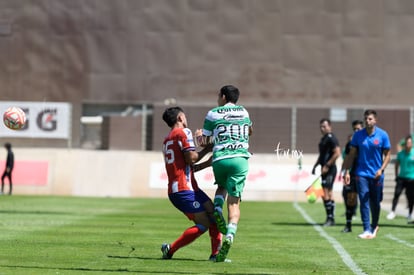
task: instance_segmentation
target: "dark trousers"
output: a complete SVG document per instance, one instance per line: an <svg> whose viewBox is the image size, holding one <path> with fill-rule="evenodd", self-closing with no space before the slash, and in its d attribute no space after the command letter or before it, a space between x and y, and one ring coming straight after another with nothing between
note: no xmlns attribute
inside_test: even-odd
<svg viewBox="0 0 414 275"><path fill-rule="evenodd" d="M398 178L397 183L398 186L398 182L402 182L399 184L402 185L402 189L406 188L405 189L405 192L408 204L408 210L409 215L411 215L413 210L414 202L414 179ZM393 202L393 207L394 205L394 200Z"/></svg>
<svg viewBox="0 0 414 275"><path fill-rule="evenodd" d="M399 199L399 198L403 191L405 187L404 179L403 181L401 178L397 178L396 183L394 190L394 194L392 202L392 206L391 210L394 212L395 212Z"/></svg>
<svg viewBox="0 0 414 275"><path fill-rule="evenodd" d="M4 172L1 178L1 191L3 194L4 188L4 180L7 176L9 183L9 194L13 193L12 192L12 172L10 171L11 172L4 171Z"/></svg>
<svg viewBox="0 0 414 275"><path fill-rule="evenodd" d="M346 211L345 213L347 226L350 227L352 222L352 218L355 214L356 216L356 212L358 205L358 197L356 183L355 176L351 175L351 180L349 185L343 187L342 195L345 203Z"/></svg>

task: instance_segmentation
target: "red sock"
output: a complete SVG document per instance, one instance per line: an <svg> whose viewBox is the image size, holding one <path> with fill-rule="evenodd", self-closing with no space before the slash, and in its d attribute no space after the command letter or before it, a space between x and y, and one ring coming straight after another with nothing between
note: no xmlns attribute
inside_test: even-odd
<svg viewBox="0 0 414 275"><path fill-rule="evenodd" d="M170 249L170 254L172 255L176 251L181 248L189 244L205 232L195 225L185 230L181 236L171 244Z"/></svg>
<svg viewBox="0 0 414 275"><path fill-rule="evenodd" d="M211 248L212 252L211 255L215 255L218 254L221 244L222 239L222 235L219 231L216 223L211 223L211 224L209 228L209 233L211 241Z"/></svg>

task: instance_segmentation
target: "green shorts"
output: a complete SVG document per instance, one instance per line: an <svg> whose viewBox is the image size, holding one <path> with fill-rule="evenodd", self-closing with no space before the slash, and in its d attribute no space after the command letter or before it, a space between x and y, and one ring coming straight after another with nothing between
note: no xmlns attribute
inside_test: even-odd
<svg viewBox="0 0 414 275"><path fill-rule="evenodd" d="M215 178L216 184L226 189L229 195L240 198L242 194L248 172L248 158L240 157L233 158L228 158L219 160L212 163L213 170Z"/></svg>

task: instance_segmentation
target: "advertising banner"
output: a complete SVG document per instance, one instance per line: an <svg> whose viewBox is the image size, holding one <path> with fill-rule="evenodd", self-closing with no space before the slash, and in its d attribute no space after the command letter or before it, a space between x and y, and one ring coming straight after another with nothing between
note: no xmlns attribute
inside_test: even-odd
<svg viewBox="0 0 414 275"><path fill-rule="evenodd" d="M38 138L70 139L71 131L71 106L69 103L55 102L18 102L14 101L12 102L0 101L0 110L2 118L5 111L10 107L16 106L22 109L26 115L26 123L23 129L17 130L11 130L6 127L4 123L0 123L0 137Z"/></svg>
<svg viewBox="0 0 414 275"><path fill-rule="evenodd" d="M297 165L254 164L249 164L249 171L244 190L261 190L265 191L280 190L300 190L304 192L305 190L319 175L313 175L309 172L312 170L312 166L306 165L303 166L303 170L298 170ZM151 188L161 188L166 189L168 181L167 175L165 171L164 163L160 162L152 162L150 170L150 180L149 184ZM196 180L201 189L209 190L210 189L216 189L217 185L214 185L214 175L211 167L205 169L195 173ZM335 180L339 183L334 185L334 190L342 190L342 184L339 174Z"/></svg>

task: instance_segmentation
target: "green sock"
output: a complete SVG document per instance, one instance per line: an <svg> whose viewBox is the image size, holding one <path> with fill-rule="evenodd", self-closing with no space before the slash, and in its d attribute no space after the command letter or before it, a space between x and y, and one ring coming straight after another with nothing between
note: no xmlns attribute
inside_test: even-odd
<svg viewBox="0 0 414 275"><path fill-rule="evenodd" d="M218 207L221 209L223 208L224 202L224 196L220 195L216 195L214 199L214 206L215 208Z"/></svg>
<svg viewBox="0 0 414 275"><path fill-rule="evenodd" d="M225 235L232 235L234 237L236 234L237 228L237 224L235 223L229 223L227 227L227 234Z"/></svg>

